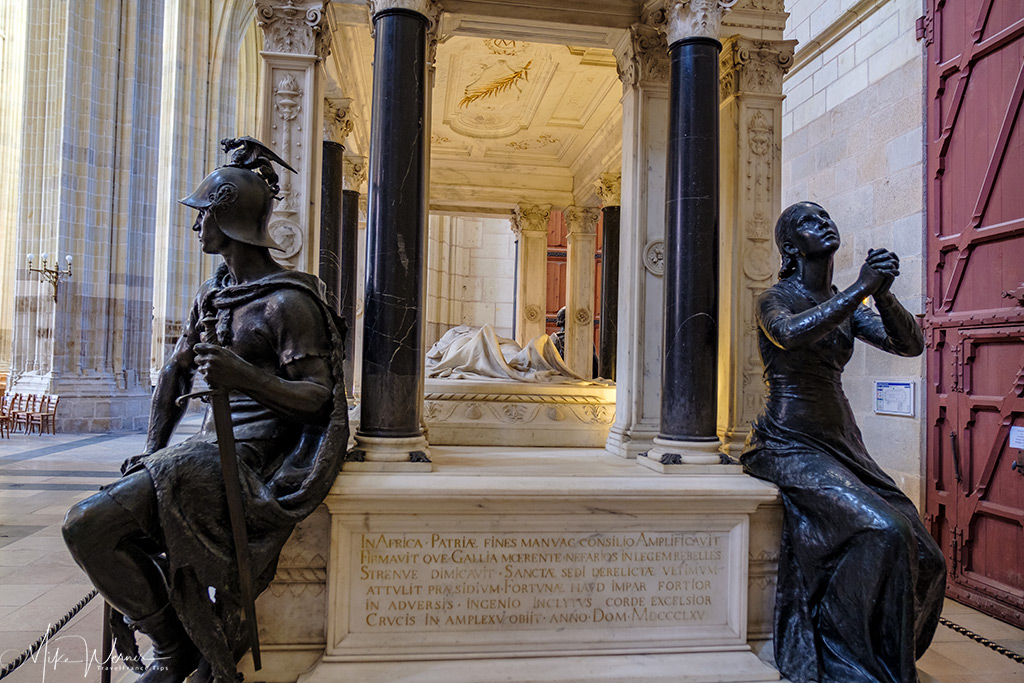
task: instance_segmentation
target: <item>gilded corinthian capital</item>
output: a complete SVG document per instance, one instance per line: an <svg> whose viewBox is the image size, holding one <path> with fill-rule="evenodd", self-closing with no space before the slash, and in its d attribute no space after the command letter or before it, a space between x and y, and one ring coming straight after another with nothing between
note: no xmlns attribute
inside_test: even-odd
<svg viewBox="0 0 1024 683"><path fill-rule="evenodd" d="M256 0L255 5L257 22L264 34L264 50L271 52L293 54L314 55L322 59L329 54L331 33L328 23L328 2L324 0Z"/></svg>

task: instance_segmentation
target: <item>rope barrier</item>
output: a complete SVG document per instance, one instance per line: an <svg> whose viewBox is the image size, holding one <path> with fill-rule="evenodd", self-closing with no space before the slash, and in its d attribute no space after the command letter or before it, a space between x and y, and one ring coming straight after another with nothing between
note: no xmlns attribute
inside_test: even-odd
<svg viewBox="0 0 1024 683"><path fill-rule="evenodd" d="M976 633L962 626L940 616L939 622L943 625L953 630L974 640L1020 664L1024 664L1024 655L1019 654L983 637Z"/></svg>
<svg viewBox="0 0 1024 683"><path fill-rule="evenodd" d="M33 656L38 650L89 603L97 594L97 590L92 590L55 623L51 624L45 633L41 636L27 649L0 670L0 679L4 678Z"/></svg>

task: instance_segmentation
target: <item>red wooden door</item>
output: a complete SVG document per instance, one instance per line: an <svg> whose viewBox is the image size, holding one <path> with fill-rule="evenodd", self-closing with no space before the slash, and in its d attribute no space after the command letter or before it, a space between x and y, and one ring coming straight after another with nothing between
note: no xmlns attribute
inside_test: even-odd
<svg viewBox="0 0 1024 683"><path fill-rule="evenodd" d="M1021 106L1024 95L1024 4L1018 0L930 0L925 22L927 53L928 304L926 314L929 350L927 518L948 559L948 595L1024 627L1024 469L1024 449L1011 448L1011 436L1024 435L1024 125Z"/></svg>

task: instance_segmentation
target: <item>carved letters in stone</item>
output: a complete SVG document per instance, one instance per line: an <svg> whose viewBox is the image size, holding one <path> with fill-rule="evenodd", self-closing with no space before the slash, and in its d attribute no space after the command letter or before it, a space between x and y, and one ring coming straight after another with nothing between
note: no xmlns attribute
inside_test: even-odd
<svg viewBox="0 0 1024 683"><path fill-rule="evenodd" d="M330 41L330 31L326 21L326 2L322 0L299 2L288 0L284 2L269 0L255 0L257 22L264 32L264 50L271 52L295 54L314 55L322 59L329 55Z"/></svg>
<svg viewBox="0 0 1024 683"><path fill-rule="evenodd" d="M665 36L657 26L650 23L637 23L630 26L628 39L615 52L617 71L625 89L642 85L667 85L669 80L670 67Z"/></svg>

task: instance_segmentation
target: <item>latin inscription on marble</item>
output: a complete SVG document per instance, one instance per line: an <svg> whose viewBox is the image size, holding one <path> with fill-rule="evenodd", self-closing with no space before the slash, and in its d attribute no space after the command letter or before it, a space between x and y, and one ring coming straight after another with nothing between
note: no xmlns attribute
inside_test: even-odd
<svg viewBox="0 0 1024 683"><path fill-rule="evenodd" d="M726 621L728 532L667 531L600 533L366 533L353 535L351 578L350 631L407 631L541 629L576 627L669 627L695 623L721 624Z"/></svg>

